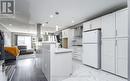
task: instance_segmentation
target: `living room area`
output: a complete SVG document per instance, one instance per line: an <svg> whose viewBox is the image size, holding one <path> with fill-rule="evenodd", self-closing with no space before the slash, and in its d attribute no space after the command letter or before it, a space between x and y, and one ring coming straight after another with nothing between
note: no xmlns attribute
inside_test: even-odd
<svg viewBox="0 0 130 81"><path fill-rule="evenodd" d="M15 36L14 42L14 46L17 46L20 51L20 55L33 54L34 52L35 50L36 52L36 36L35 36L31 34L17 33L18 34L14 33L13 34L14 38Z"/></svg>
<svg viewBox="0 0 130 81"><path fill-rule="evenodd" d="M35 53L36 49L37 49L36 46L36 39L35 38L37 37L31 34L29 34L25 33L27 34L23 33L16 33L12 32L11 34L11 38L14 40L11 40L11 44L13 45L9 46L6 46L4 47L5 51L5 58L7 61L10 60L15 60L18 56L23 55L31 54Z"/></svg>
<svg viewBox="0 0 130 81"><path fill-rule="evenodd" d="M16 31L11 30L10 26L12 27L16 27L13 25L9 25L8 29L5 25L1 24L0 25L0 47L1 45L0 52L0 77L1 75L0 81L7 81L11 80L14 76L14 73L16 74L19 70L18 66L19 67L20 65L20 72L17 73L20 73L21 73L21 70L25 70L23 69L26 68L26 64L27 66L31 63L29 62L28 64L28 60L31 59L32 59L32 63L35 64L35 60L37 60L37 55L39 55L40 49L42 45L42 41L53 41L55 40L54 36L53 29L47 29L45 30L44 28L39 31L42 31L42 33L38 34L36 33L39 32L37 28L39 28L40 27L30 28L32 29L27 29L27 32L26 29L22 30L24 28L19 25L19 30L15 29L17 28L13 29ZM30 65L30 68L34 67L32 66L34 65ZM40 35L40 37L38 40L38 35ZM22 73L23 75L23 72L27 72L25 71L22 71ZM28 32L31 31L33 32ZM13 80L16 81L18 80Z"/></svg>

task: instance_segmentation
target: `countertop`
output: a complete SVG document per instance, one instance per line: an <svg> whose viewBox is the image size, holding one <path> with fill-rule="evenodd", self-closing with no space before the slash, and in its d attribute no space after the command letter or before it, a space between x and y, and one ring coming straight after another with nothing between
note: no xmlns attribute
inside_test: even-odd
<svg viewBox="0 0 130 81"><path fill-rule="evenodd" d="M57 48L55 52L55 54L67 53L72 52L72 49L59 48Z"/></svg>

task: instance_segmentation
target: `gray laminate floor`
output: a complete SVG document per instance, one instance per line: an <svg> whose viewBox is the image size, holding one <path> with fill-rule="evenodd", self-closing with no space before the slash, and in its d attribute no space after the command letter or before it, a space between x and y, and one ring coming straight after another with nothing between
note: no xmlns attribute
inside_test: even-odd
<svg viewBox="0 0 130 81"><path fill-rule="evenodd" d="M116 76L111 74L103 71L101 70L97 70L87 66L83 65L82 62L75 60L73 60L73 72L72 76L62 81L127 81L129 80ZM22 56L17 59L18 61L16 62L17 66L17 68L13 78L12 81L47 81L44 75L41 71L42 70L40 70L36 68L35 59L35 55L28 55L26 56Z"/></svg>
<svg viewBox="0 0 130 81"><path fill-rule="evenodd" d="M21 56L21 58L19 59L17 59L16 66L16 70L14 75L11 81L47 81L44 75L41 71L41 70L36 68L35 62L35 58L34 60L33 55L31 56L32 55L27 56L29 55L25 56ZM24 57L28 57L29 58L24 58Z"/></svg>

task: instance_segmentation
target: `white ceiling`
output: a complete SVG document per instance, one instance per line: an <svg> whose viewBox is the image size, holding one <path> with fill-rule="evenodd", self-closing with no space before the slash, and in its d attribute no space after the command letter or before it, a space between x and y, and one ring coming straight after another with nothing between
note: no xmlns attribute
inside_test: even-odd
<svg viewBox="0 0 130 81"><path fill-rule="evenodd" d="M50 27L56 27L54 26L58 25L62 27L65 27L73 25L71 21L74 20L76 24L77 23L78 23L85 20L86 19L101 13L102 12L106 11L110 9L114 9L120 7L121 7L127 4L127 0L29 0L30 2L30 7L31 19L34 23L39 22L43 23L48 22L49 22L49 24L45 26ZM60 14L57 16L56 17L55 13L57 10ZM54 18L52 19L48 16L53 15L54 15Z"/></svg>
<svg viewBox="0 0 130 81"><path fill-rule="evenodd" d="M16 18L14 19L0 19L0 22L6 25L6 27L12 31L23 31L23 33L26 29L27 28L31 30L29 31L36 31L36 28L34 24L38 23L42 23L49 22L48 24L45 24L44 30L50 27L52 30L52 26L54 29L56 25L60 26L61 27L66 27L71 26L78 23L96 16L98 16L102 14L110 11L115 10L118 8L119 8L123 7L127 5L127 0L15 0L16 2ZM60 14L59 15L55 15L55 13L57 10ZM12 28L9 27L8 24L13 24ZM48 17L51 15L55 16L52 18ZM72 23L72 21L73 20L76 22ZM25 28L23 28L24 26Z"/></svg>

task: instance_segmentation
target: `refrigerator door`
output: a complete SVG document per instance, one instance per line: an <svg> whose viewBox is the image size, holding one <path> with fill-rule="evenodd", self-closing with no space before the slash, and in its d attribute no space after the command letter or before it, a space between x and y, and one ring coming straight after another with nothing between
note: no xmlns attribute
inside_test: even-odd
<svg viewBox="0 0 130 81"><path fill-rule="evenodd" d="M99 64L100 65L99 57L100 57L98 49L98 44L83 44L83 53L82 58L83 64L85 64L91 66L95 68L100 68Z"/></svg>
<svg viewBox="0 0 130 81"><path fill-rule="evenodd" d="M98 43L98 41L100 30L92 30L94 31L83 32L83 44L87 43L88 45L88 43L91 44L92 42L92 44L96 43L94 44Z"/></svg>

